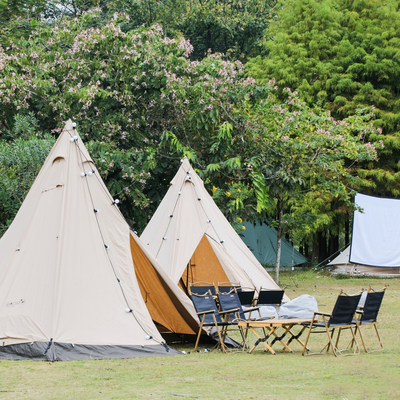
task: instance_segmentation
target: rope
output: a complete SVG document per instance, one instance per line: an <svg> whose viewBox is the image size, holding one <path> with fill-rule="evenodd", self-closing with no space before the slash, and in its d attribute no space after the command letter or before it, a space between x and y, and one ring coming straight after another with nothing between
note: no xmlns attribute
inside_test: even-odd
<svg viewBox="0 0 400 400"><path fill-rule="evenodd" d="M167 226L165 230L162 238L158 249L155 258L159 257L158 256L164 241L169 228L175 211L179 200L181 196L179 195L178 195L171 213L169 219ZM181 186L180 188L180 192L182 192L182 189L184 185L185 181L183 181Z"/></svg>
<svg viewBox="0 0 400 400"><path fill-rule="evenodd" d="M190 181L193 189L198 199L201 204L201 207L207 221L213 228L219 242L223 246L224 241L220 238L217 231L213 225L212 221L209 217L202 203L202 199L197 190L195 183L191 179ZM170 215L170 219L164 232L164 234L159 246L156 254L156 258L157 258L161 250L163 243L165 240L168 231L175 211L179 200L182 195L178 195L171 213ZM179 192L181 193L184 185L185 185L186 180L185 178L181 184ZM183 166L180 167L185 171L187 177L189 174L190 170L185 170ZM215 239L205 232L206 235L216 241Z"/></svg>

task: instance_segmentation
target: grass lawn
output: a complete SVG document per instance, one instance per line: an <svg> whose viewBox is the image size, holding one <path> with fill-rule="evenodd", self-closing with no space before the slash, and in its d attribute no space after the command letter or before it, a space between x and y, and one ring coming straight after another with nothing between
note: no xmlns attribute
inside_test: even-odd
<svg viewBox="0 0 400 400"><path fill-rule="evenodd" d="M337 279L319 273L309 272L281 273L281 285L291 299L303 294L309 294L316 297L320 310L330 312L340 289L352 294L369 285L377 289L388 285L379 317L380 331L385 347L384 351L368 354L362 351L359 356L336 358L332 355L302 357L300 346L293 344L294 353L283 352L276 346L277 356L265 353L261 344L253 354L238 352L222 354L217 351L194 353L191 346L176 346L191 353L181 356L74 362L0 361L0 400L23 399L53 400L85 399L225 399L229 400L248 399L400 399L400 351L398 330L400 326L400 279L373 279L369 278ZM312 349L319 350L318 343L327 336L312 335L310 345Z"/></svg>

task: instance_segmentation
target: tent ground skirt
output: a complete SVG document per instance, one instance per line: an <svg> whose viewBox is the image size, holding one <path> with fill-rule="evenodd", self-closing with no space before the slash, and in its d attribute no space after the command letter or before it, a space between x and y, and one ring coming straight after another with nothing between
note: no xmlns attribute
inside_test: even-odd
<svg viewBox="0 0 400 400"><path fill-rule="evenodd" d="M0 346L0 360L27 360L50 361L69 361L98 359L127 358L153 356L178 355L179 352L165 345L134 346L108 345L83 345L66 343L42 342L34 342L32 343L23 343L4 346Z"/></svg>

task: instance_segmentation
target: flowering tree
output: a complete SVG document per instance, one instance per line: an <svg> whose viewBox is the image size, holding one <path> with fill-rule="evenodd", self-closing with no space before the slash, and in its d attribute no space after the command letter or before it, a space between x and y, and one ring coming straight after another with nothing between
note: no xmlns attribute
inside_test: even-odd
<svg viewBox="0 0 400 400"><path fill-rule="evenodd" d="M2 97L0 108L0 138L13 131L14 116L33 112L42 130L58 133L66 119L72 118L78 123L77 127L86 142L113 196L120 197L123 212L138 229L142 228L152 213L151 202L156 203L167 187L169 178L177 167L169 161L171 156L179 160L180 155L170 153L169 145L164 145L166 137L189 138L191 149L196 149L199 160L219 126L235 112L235 106L253 81L242 79L242 64L224 61L220 56L210 55L200 62L188 59L193 47L184 38L172 39L165 36L160 26L124 31L130 19L125 15L116 14L104 25L100 11L93 11L73 19L64 18L57 26L39 26L27 40L23 37L16 39L5 48L0 48L0 93Z"/></svg>
<svg viewBox="0 0 400 400"><path fill-rule="evenodd" d="M257 88L254 79L243 79L243 65L239 62L227 62L219 55L209 55L201 61L190 61L191 44L183 38L168 38L159 25L131 30L129 16L116 14L105 25L100 11L92 11L73 19L65 18L56 26L38 26L28 40L23 37L9 41L6 48L0 48L0 139L7 140L17 138L16 119L33 115L32 123L38 129L56 134L68 118L74 119L112 195L120 199L122 212L139 231L144 226L164 192L183 155L188 155L195 167L201 169L204 181L225 214L241 230L241 218L254 219L256 213L275 222L281 236L284 227L290 228L299 238L329 224L337 207L328 214L326 206L334 199L349 206L351 191L364 182L357 176L356 162L372 159L376 156L373 141L380 137L367 120L369 115L359 114L339 123L321 110L311 110L298 101L297 94L287 90L288 99L283 103L277 99L274 83Z"/></svg>

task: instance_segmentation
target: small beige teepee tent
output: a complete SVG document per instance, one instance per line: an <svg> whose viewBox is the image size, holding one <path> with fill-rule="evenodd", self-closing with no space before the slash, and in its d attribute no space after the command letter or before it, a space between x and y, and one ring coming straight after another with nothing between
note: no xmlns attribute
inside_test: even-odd
<svg viewBox="0 0 400 400"><path fill-rule="evenodd" d="M194 282L228 282L237 283L246 288L280 289L261 265L229 223L206 190L202 180L195 172L186 157L172 181L169 189L141 236L142 242L158 262L175 284L183 288Z"/></svg>
<svg viewBox="0 0 400 400"><path fill-rule="evenodd" d="M129 228L99 175L72 122L68 122L50 153L12 224L0 241L0 359L24 359L69 360L96 358L117 358L152 355L177 354L175 350L169 349L155 326L143 300L134 270L134 263L131 251L132 239Z"/></svg>

